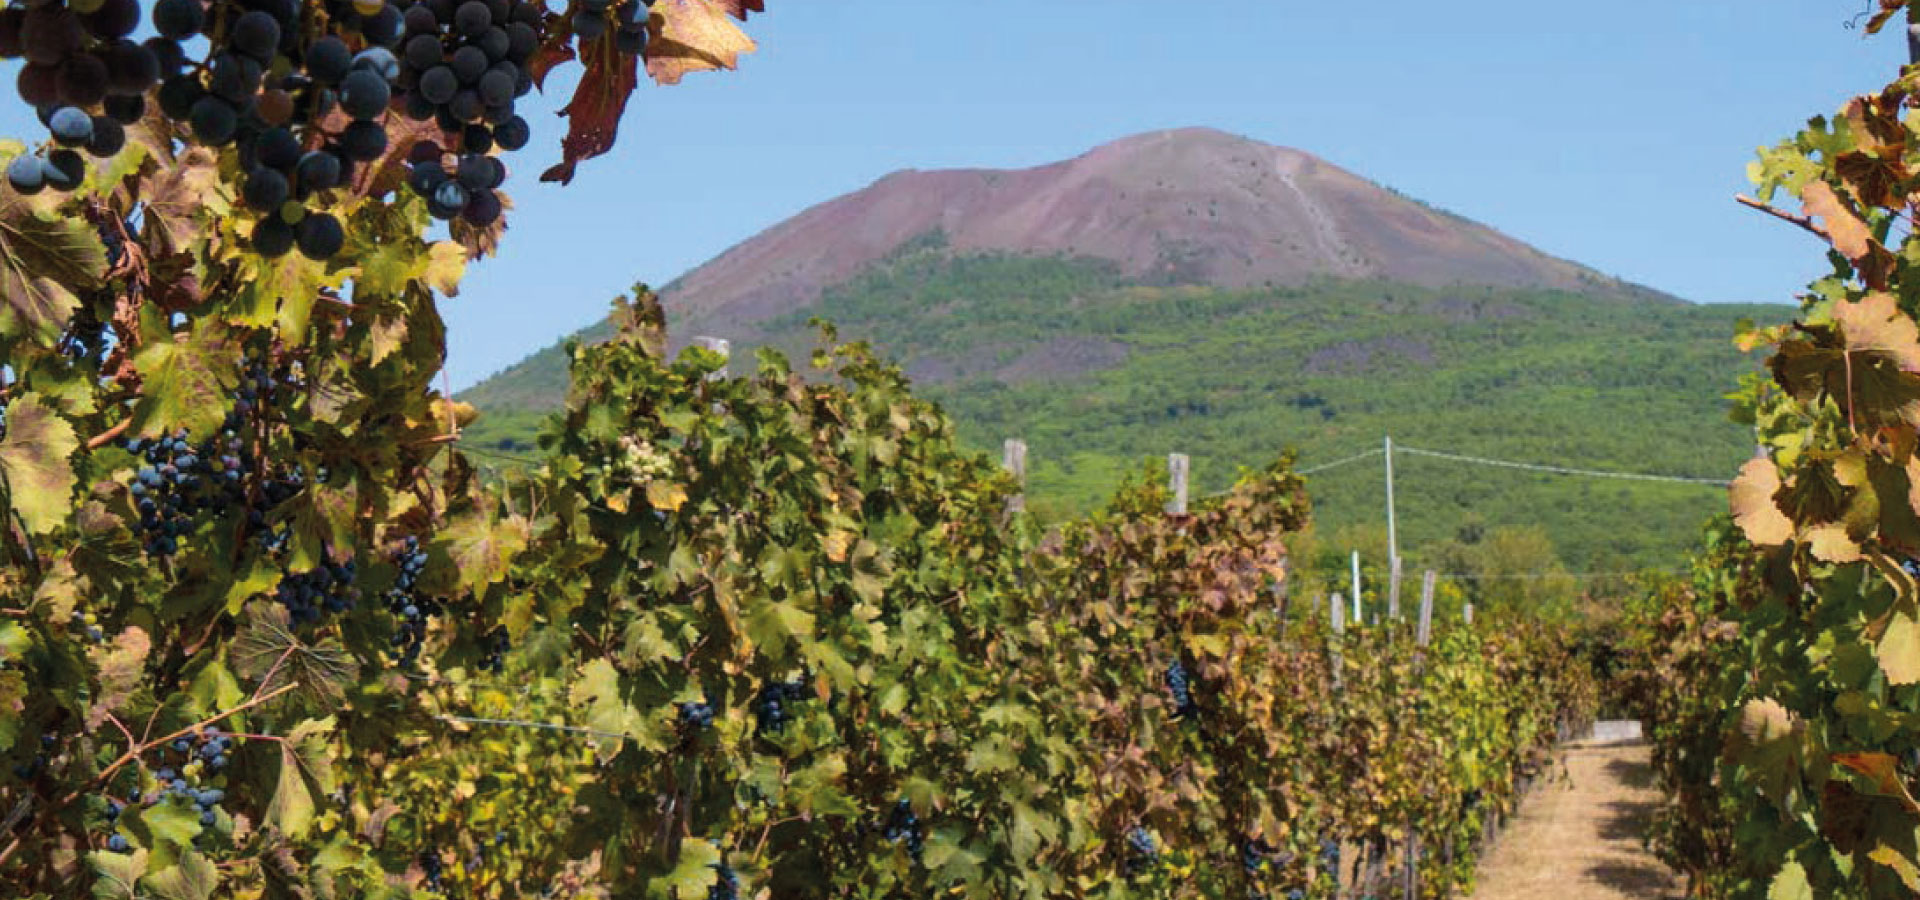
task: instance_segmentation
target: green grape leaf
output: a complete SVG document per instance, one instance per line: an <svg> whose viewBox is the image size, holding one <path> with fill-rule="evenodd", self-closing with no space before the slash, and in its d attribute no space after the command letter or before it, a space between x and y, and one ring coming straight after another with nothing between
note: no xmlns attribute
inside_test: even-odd
<svg viewBox="0 0 1920 900"><path fill-rule="evenodd" d="M291 837L301 838L310 830L315 814L314 793L325 795L335 790L331 764L332 752L329 738L335 726L334 718L320 720L306 720L295 726L281 744L281 762L276 788L265 814L265 822Z"/></svg>
<svg viewBox="0 0 1920 900"><path fill-rule="evenodd" d="M238 352L219 329L208 326L204 321L184 340L156 340L143 345L133 356L133 365L143 378L143 391L134 409L131 433L143 437L156 437L184 427L196 435L212 434L224 420L228 409L227 389L238 382Z"/></svg>
<svg viewBox="0 0 1920 900"><path fill-rule="evenodd" d="M0 442L0 484L13 511L31 534L44 534L60 526L72 509L72 492L77 480L69 458L81 446L73 428L43 403L35 393L25 393L9 403L5 409L6 435Z"/></svg>
<svg viewBox="0 0 1920 900"><path fill-rule="evenodd" d="M92 896L98 900L135 900L140 897L139 880L146 872L149 855L147 850L137 848L129 853L116 853L104 851L95 851L87 853L87 860L96 877L92 887Z"/></svg>
<svg viewBox="0 0 1920 900"><path fill-rule="evenodd" d="M723 859L719 849L710 842L702 840L691 840L680 844L678 857L673 871L650 884L649 895L670 900L705 900L709 895L709 891L718 881L719 873L716 867Z"/></svg>
<svg viewBox="0 0 1920 900"><path fill-rule="evenodd" d="M644 746L658 747L660 742L644 740L649 734L639 713L626 703L621 693L619 674L608 659L596 659L582 667L570 689L570 703L575 707L586 707L586 726L594 731L588 738L602 762L611 760L619 751L625 737L635 737Z"/></svg>
<svg viewBox="0 0 1920 900"><path fill-rule="evenodd" d="M189 849L193 841L202 831L199 809L194 804L165 800L157 804L137 809L129 808L119 821L142 847L155 850L166 848L175 851Z"/></svg>
<svg viewBox="0 0 1920 900"><path fill-rule="evenodd" d="M79 303L76 292L98 287L107 268L105 248L91 226L77 214L57 215L36 210L17 191L0 192L0 334L31 335L48 340L58 335Z"/></svg>
<svg viewBox="0 0 1920 900"><path fill-rule="evenodd" d="M210 900L220 883L219 873L214 864L203 855L190 849L182 854L174 865L147 875L144 884L163 900Z"/></svg>
<svg viewBox="0 0 1920 900"><path fill-rule="evenodd" d="M22 715L29 692L24 674L18 669L0 670L0 751L11 749L21 736L26 721Z"/></svg>
<svg viewBox="0 0 1920 900"><path fill-rule="evenodd" d="M484 510L474 509L453 518L441 529L434 542L451 559L457 586L462 589L480 592L505 578L516 555L525 550L531 537L530 524L518 515L496 518Z"/></svg>

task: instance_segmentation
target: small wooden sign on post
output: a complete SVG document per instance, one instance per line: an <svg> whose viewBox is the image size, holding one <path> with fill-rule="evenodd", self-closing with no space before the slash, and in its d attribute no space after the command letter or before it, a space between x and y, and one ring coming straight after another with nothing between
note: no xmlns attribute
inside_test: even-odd
<svg viewBox="0 0 1920 900"><path fill-rule="evenodd" d="M1008 499L1008 508L1009 512L1018 513L1024 511L1024 489L1027 479L1026 467L1027 445L1020 439L1007 439L1004 443L1003 466L1012 473L1021 488L1021 492Z"/></svg>
<svg viewBox="0 0 1920 900"><path fill-rule="evenodd" d="M1173 453L1168 455L1168 466L1171 492L1173 496L1167 510L1171 514L1185 516L1188 512L1188 485L1190 465L1189 457L1185 454Z"/></svg>
<svg viewBox="0 0 1920 900"><path fill-rule="evenodd" d="M730 340L707 336L697 336L692 339L693 344L719 354L725 359L730 359ZM729 376L730 365L723 363L722 367L715 372L708 375L707 380L711 381L722 380Z"/></svg>

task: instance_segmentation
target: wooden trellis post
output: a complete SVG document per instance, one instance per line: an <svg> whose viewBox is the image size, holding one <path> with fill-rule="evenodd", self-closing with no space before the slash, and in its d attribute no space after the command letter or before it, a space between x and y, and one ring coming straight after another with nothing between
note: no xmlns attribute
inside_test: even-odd
<svg viewBox="0 0 1920 900"><path fill-rule="evenodd" d="M1004 444L1003 464L1014 476L1022 491L1008 500L1008 511L1015 513L1024 512L1024 489L1027 479L1026 461L1027 457L1027 446L1021 439L1007 439Z"/></svg>
<svg viewBox="0 0 1920 900"><path fill-rule="evenodd" d="M1402 574L1402 560L1396 556L1390 560L1390 571L1388 613L1389 620L1397 621L1401 618L1400 597Z"/></svg>
<svg viewBox="0 0 1920 900"><path fill-rule="evenodd" d="M1174 453L1168 455L1168 466L1171 492L1173 496L1167 510L1171 514L1185 516L1188 512L1189 490L1188 486L1190 465L1189 457L1184 454Z"/></svg>
<svg viewBox="0 0 1920 900"><path fill-rule="evenodd" d="M1423 648L1430 643L1432 615L1436 587L1437 573L1432 570L1426 570L1423 575L1420 608L1417 629L1417 644Z"/></svg>

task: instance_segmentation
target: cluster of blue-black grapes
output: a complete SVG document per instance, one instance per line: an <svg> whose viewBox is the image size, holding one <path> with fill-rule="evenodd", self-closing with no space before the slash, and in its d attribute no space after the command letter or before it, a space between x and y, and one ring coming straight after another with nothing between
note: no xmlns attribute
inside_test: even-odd
<svg viewBox="0 0 1920 900"><path fill-rule="evenodd" d="M915 813L909 800L903 797L896 804L890 813L883 832L884 839L890 842L898 843L904 841L909 853L916 862L921 860L924 849L925 829Z"/></svg>
<svg viewBox="0 0 1920 900"><path fill-rule="evenodd" d="M57 740L53 734L42 734L40 741L40 748L32 759L24 763L17 764L12 770L12 774L21 781L30 781L44 771L49 763L48 755L55 747Z"/></svg>
<svg viewBox="0 0 1920 900"><path fill-rule="evenodd" d="M1164 677L1165 682L1174 702L1175 708L1174 719L1186 718L1198 711L1192 694L1189 676L1181 661L1176 660L1167 667Z"/></svg>
<svg viewBox="0 0 1920 900"><path fill-rule="evenodd" d="M426 884L429 890L439 893L444 893L443 873L443 864L439 851L433 847L420 852L417 858L425 876Z"/></svg>
<svg viewBox="0 0 1920 900"><path fill-rule="evenodd" d="M1336 840L1322 836L1319 842L1319 858L1322 871L1331 877L1337 880L1339 876L1342 854L1340 843Z"/></svg>
<svg viewBox="0 0 1920 900"><path fill-rule="evenodd" d="M151 763L158 786L157 790L147 793L136 787L128 792L125 805L113 797L107 800L107 825L112 828L127 805L142 804L148 807L171 803L196 809L202 827L210 829L219 822L225 793L223 789L207 783L228 767L235 740L216 726L208 726L195 736L177 738L169 747L156 751L158 758ZM116 832L107 837L106 848L115 852L126 852L130 847L124 836Z"/></svg>
<svg viewBox="0 0 1920 900"><path fill-rule="evenodd" d="M274 597L288 612L290 622L295 625L318 623L324 614L338 615L353 609L358 598L358 591L354 588L355 562L350 559L343 563L327 562L306 572L284 574L275 590Z"/></svg>
<svg viewBox="0 0 1920 900"><path fill-rule="evenodd" d="M392 558L398 570L394 584L385 595L389 611L400 618L401 622L392 639L403 666L410 666L416 661L425 641L429 617L439 612L439 604L430 598L419 595L416 590L417 580L428 560L427 554L420 547L417 537L409 536Z"/></svg>
<svg viewBox="0 0 1920 900"><path fill-rule="evenodd" d="M144 547L150 555L165 557L177 553L180 538L195 531L197 516L206 511L228 508L244 499L245 491L241 481L246 464L244 449L231 430L223 430L225 447L208 440L196 446L189 441L189 432L184 429L154 440L136 438L126 441L122 447L145 462L128 487L139 513Z"/></svg>
<svg viewBox="0 0 1920 900"><path fill-rule="evenodd" d="M738 900L739 881L736 874L725 861L712 864L712 868L716 869L716 882L709 887L708 900Z"/></svg>
<svg viewBox="0 0 1920 900"><path fill-rule="evenodd" d="M778 734L783 732L786 724L791 719L789 708L807 697L806 678L800 680L783 682L771 682L764 684L758 693L752 706L756 719L757 734Z"/></svg>
<svg viewBox="0 0 1920 900"><path fill-rule="evenodd" d="M129 39L140 22L139 0L41 0L0 9L0 58L26 60L15 85L22 100L35 109L55 144L40 154L23 154L8 164L7 179L15 190L28 195L50 188L64 192L78 187L86 177L87 165L81 151L103 158L117 154L126 142L125 126L138 122L145 111L144 95L160 78L169 62L151 40L143 45Z"/></svg>
<svg viewBox="0 0 1920 900"><path fill-rule="evenodd" d="M511 647L510 637L505 627L496 627L485 637L484 653L478 667L482 671L500 675L504 670L505 655Z"/></svg>
<svg viewBox="0 0 1920 900"><path fill-rule="evenodd" d="M710 726L714 720L715 712L708 703L699 701L690 701L679 704L677 722L683 733L690 736Z"/></svg>
<svg viewBox="0 0 1920 900"><path fill-rule="evenodd" d="M1125 865L1128 874L1140 874L1150 870L1158 865L1160 854L1160 847L1152 833L1139 826L1133 826L1125 835L1127 855Z"/></svg>

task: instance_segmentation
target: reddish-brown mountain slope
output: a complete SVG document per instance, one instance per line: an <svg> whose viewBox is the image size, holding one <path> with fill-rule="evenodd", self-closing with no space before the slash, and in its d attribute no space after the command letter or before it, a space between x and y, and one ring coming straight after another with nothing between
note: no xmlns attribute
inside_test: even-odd
<svg viewBox="0 0 1920 900"><path fill-rule="evenodd" d="M1232 287L1296 282L1313 277L1376 277L1431 285L1459 283L1562 288L1602 293L1642 291L1537 250L1485 226L1424 206L1299 150L1272 146L1210 129L1194 128L1142 134L1110 143L1071 160L1025 170L900 171L860 191L817 205L751 238L684 276L665 291L666 304L680 322L744 335L758 321L805 305L907 242L938 230L956 251L1000 251L1031 255L1069 254L1113 260L1129 275L1147 280Z"/></svg>

